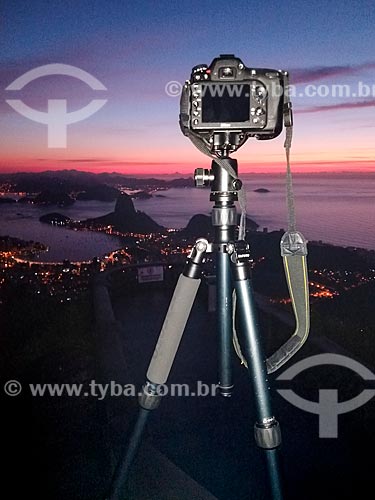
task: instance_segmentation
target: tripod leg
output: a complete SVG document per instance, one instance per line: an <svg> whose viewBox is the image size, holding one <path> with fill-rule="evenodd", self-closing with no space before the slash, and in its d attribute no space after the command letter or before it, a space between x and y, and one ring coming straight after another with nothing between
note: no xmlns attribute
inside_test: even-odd
<svg viewBox="0 0 375 500"><path fill-rule="evenodd" d="M219 389L222 396L230 397L233 386L231 368L232 346L232 286L230 266L230 259L228 254L224 252L217 252L217 326L219 338Z"/></svg>
<svg viewBox="0 0 375 500"><path fill-rule="evenodd" d="M266 363L259 337L259 328L250 277L250 268L248 264L248 250L246 245L241 253L234 251L231 256L232 264L232 272L239 308L243 346L247 360L250 379L254 390L256 412L255 437L256 444L265 451L273 500L283 500L281 473L278 454L278 448L281 443L281 436L280 427L272 412L270 392L267 376Z"/></svg>
<svg viewBox="0 0 375 500"><path fill-rule="evenodd" d="M126 496L126 485L130 468L138 450L141 440L141 439L150 411L142 408L140 408L137 420L131 435L124 457L120 460L116 469L114 479L112 483L111 488L106 500L125 500Z"/></svg>
<svg viewBox="0 0 375 500"><path fill-rule="evenodd" d="M201 268L208 245L206 240L201 239L197 241L190 255L183 272L180 276L177 284L154 351L147 373L147 380L139 397L140 408L138 418L126 449L125 454L116 470L108 500L125 500L126 485L131 465L135 457L141 441L142 434L146 424L150 411L158 407L161 397L158 388L167 381L175 357L188 319L201 281Z"/></svg>

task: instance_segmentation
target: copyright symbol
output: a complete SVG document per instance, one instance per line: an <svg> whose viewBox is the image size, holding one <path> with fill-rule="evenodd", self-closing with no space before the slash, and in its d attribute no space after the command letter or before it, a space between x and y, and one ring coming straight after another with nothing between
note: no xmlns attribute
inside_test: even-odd
<svg viewBox="0 0 375 500"><path fill-rule="evenodd" d="M166 84L165 89L166 94L171 97L176 97L180 95L182 90L183 85L180 82L176 81L171 81Z"/></svg>
<svg viewBox="0 0 375 500"><path fill-rule="evenodd" d="M6 382L4 386L4 390L7 395L10 396L17 396L21 393L22 389L21 383L16 380L11 380L7 382Z"/></svg>

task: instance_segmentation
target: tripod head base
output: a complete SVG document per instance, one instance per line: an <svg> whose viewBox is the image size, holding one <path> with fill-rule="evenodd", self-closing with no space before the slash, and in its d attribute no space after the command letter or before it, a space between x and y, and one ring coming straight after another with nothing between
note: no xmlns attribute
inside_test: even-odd
<svg viewBox="0 0 375 500"><path fill-rule="evenodd" d="M241 180L231 174L220 164L220 160L212 160L211 168L210 170L201 168L197 168L194 173L194 178L196 187L206 187L211 186L211 192L210 201L219 202L233 202L238 200L238 192L242 186ZM233 170L233 171L237 176L238 165L237 160L223 156L221 159L226 161Z"/></svg>
<svg viewBox="0 0 375 500"><path fill-rule="evenodd" d="M211 148L212 146L212 151L227 154L233 152L237 150L244 144L245 140L245 135L243 132L223 131L218 132L214 132L212 137Z"/></svg>

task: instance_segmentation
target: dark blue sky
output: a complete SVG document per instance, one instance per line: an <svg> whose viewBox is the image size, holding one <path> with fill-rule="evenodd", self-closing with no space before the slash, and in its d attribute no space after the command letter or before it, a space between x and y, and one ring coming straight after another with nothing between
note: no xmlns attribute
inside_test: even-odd
<svg viewBox="0 0 375 500"><path fill-rule="evenodd" d="M197 1L182 2L163 1L39 1L31 2L14 0L1 6L0 109L3 119L0 126L2 154L0 167L4 170L24 165L34 169L77 161L77 167L86 168L85 160L97 161L97 168L124 170L131 166L139 170L172 170L190 168L188 164L206 161L180 133L177 125L178 99L165 94L165 85L172 80L182 82L189 76L191 67L202 62L208 63L220 53L235 53L249 66L262 66L289 69L298 86L295 101L296 117L295 160L298 164L333 165L329 168L347 168L349 162L361 163L363 168L371 168L375 155L373 144L375 92L363 97L357 95L358 82L375 86L375 7L372 1L311 2ZM65 150L46 149L45 127L27 120L13 111L4 100L10 97L4 88L26 71L48 63L62 63L77 66L96 76L108 89L106 106L90 118L69 128L69 147ZM32 83L24 97L30 106L46 109L47 98L69 97L73 109L79 109L93 97L80 83L65 77L55 77L43 83L42 79ZM247 142L238 155L250 170L261 162L274 169L282 160L282 138L263 144ZM305 96L305 85L350 84L351 95L343 97L329 95L310 97Z"/></svg>
<svg viewBox="0 0 375 500"><path fill-rule="evenodd" d="M281 61L290 68L299 60L312 65L333 65L341 61L350 64L369 59L371 48L375 47L374 13L375 7L372 1L309 2L303 1L266 2L242 1L231 2L219 0L213 1L128 1L37 1L32 2L15 0L2 7L2 59L8 61L30 57L49 57L86 43L93 43L100 55L105 55L105 48L112 47L110 56L119 56L128 46L137 51L137 41L158 40L164 43L161 52L152 54L165 69L172 62L174 66L185 68L195 63L200 56L207 60L221 51L228 52L232 50L242 54L254 65L277 65ZM171 62L174 53L179 58Z"/></svg>

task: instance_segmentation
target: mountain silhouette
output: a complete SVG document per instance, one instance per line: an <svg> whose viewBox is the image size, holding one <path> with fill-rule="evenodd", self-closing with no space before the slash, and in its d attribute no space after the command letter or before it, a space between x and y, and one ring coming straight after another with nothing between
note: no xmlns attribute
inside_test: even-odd
<svg viewBox="0 0 375 500"><path fill-rule="evenodd" d="M145 234L148 233L162 231L164 228L158 224L150 217L146 214L135 209L133 202L129 195L123 193L118 196L115 207L114 212L112 212L103 216L87 220L86 222L95 225L112 225L117 230L123 232L132 232Z"/></svg>

